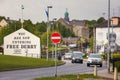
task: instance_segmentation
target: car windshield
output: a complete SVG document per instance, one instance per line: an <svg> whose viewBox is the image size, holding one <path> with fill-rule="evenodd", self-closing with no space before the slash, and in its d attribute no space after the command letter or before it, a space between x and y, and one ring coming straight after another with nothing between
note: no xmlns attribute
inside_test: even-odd
<svg viewBox="0 0 120 80"><path fill-rule="evenodd" d="M79 55L84 56L84 53L83 53L79 51L73 51L73 54L81 54Z"/></svg>
<svg viewBox="0 0 120 80"><path fill-rule="evenodd" d="M92 54L88 57L91 58L101 58L101 56L97 54Z"/></svg>
<svg viewBox="0 0 120 80"><path fill-rule="evenodd" d="M71 53L65 53L65 55L70 56L73 54Z"/></svg>
<svg viewBox="0 0 120 80"><path fill-rule="evenodd" d="M78 53L74 53L73 56L73 57L77 57L82 58L82 54Z"/></svg>

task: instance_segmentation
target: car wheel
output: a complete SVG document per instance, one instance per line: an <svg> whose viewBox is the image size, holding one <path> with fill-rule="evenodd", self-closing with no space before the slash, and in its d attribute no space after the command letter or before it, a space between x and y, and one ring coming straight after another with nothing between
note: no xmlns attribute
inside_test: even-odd
<svg viewBox="0 0 120 80"><path fill-rule="evenodd" d="M91 66L89 65L91 64L87 64L87 67Z"/></svg>
<svg viewBox="0 0 120 80"><path fill-rule="evenodd" d="M102 67L102 64L100 64L100 67Z"/></svg>
<svg viewBox="0 0 120 80"><path fill-rule="evenodd" d="M81 64L83 64L83 61L81 61Z"/></svg>
<svg viewBox="0 0 120 80"><path fill-rule="evenodd" d="M71 62L74 63L74 61Z"/></svg>

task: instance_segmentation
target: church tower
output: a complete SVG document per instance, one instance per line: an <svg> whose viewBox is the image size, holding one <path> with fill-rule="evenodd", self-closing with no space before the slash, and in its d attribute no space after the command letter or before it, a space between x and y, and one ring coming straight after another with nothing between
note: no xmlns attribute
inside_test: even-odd
<svg viewBox="0 0 120 80"><path fill-rule="evenodd" d="M66 11L64 15L64 20L68 22L69 22L69 14L66 8Z"/></svg>

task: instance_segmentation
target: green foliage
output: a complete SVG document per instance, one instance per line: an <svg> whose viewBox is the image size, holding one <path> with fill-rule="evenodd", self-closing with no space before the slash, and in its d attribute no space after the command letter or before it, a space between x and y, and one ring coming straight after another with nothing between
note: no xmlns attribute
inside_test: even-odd
<svg viewBox="0 0 120 80"><path fill-rule="evenodd" d="M0 37L1 35L0 40L0 45L4 44L3 43L3 38L9 34L12 33L17 30L20 29L21 24L19 23L21 22L17 22L13 23L8 23L10 24L0 29Z"/></svg>
<svg viewBox="0 0 120 80"><path fill-rule="evenodd" d="M93 29L97 23L96 20L84 20L86 25L89 27L89 37L91 38L93 35Z"/></svg>
<svg viewBox="0 0 120 80"><path fill-rule="evenodd" d="M41 41L42 45L46 46L47 44L47 32L44 32L41 36ZM52 32L48 31L48 45L51 46L52 44L51 40L51 36Z"/></svg>
<svg viewBox="0 0 120 80"><path fill-rule="evenodd" d="M119 73L120 71L120 61L116 61L118 62L115 62L115 66L117 67Z"/></svg>
<svg viewBox="0 0 120 80"><path fill-rule="evenodd" d="M45 32L47 31L47 26L45 22L41 22L43 23L37 23L35 24L35 28L39 31L41 35Z"/></svg>
<svg viewBox="0 0 120 80"><path fill-rule="evenodd" d="M5 17L4 16L0 16L0 20L5 19Z"/></svg>
<svg viewBox="0 0 120 80"><path fill-rule="evenodd" d="M68 28L67 28L60 23L58 23L58 27L57 30L61 33L62 37L69 37L74 36L73 32Z"/></svg>
<svg viewBox="0 0 120 80"><path fill-rule="evenodd" d="M38 78L34 79L37 80L78 80L78 76L79 76L80 79L79 80L84 80L86 78L90 78L95 79L93 78L98 79L100 79L100 77L96 77L92 75L94 74L81 74L79 75L64 75L56 77L52 77Z"/></svg>
<svg viewBox="0 0 120 80"><path fill-rule="evenodd" d="M7 70L21 69L30 68L35 68L40 67L38 68L43 67L54 66L54 61L50 60L46 61L45 59L35 58L21 57L16 56L12 56L0 55L0 71ZM59 61L58 60L58 65L63 64L63 62Z"/></svg>
<svg viewBox="0 0 120 80"><path fill-rule="evenodd" d="M93 45L94 41L93 42L94 38L95 37L91 37L89 40L89 46L91 50L93 50L94 44Z"/></svg>
<svg viewBox="0 0 120 80"><path fill-rule="evenodd" d="M115 53L110 55L112 56L110 57L115 58L120 58L120 53Z"/></svg>
<svg viewBox="0 0 120 80"><path fill-rule="evenodd" d="M111 54L111 56L113 59L116 58L120 58L120 53L113 53L115 54ZM115 65L120 73L120 61L117 61L116 60Z"/></svg>
<svg viewBox="0 0 120 80"><path fill-rule="evenodd" d="M104 17L101 17L97 20L97 24L99 24L105 21Z"/></svg>

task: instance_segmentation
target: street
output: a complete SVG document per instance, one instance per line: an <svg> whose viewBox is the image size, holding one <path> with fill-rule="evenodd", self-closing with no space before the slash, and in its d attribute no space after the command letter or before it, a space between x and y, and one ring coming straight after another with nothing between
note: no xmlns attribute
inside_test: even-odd
<svg viewBox="0 0 120 80"><path fill-rule="evenodd" d="M55 67L49 67L47 68L42 68L32 69L20 70L10 71L0 72L0 80L33 80L34 78L45 77L51 76L55 76L55 71L56 73ZM87 67L86 62L85 60L83 63L84 64L80 64L78 63L72 64L71 61L67 60L65 62L67 63L63 65L57 67L57 75L72 74L83 74L89 72L93 72L93 68L94 68L93 66L89 67ZM106 68L106 64L104 63L103 62L103 67L101 68L102 67L98 67L98 70L102 70Z"/></svg>

